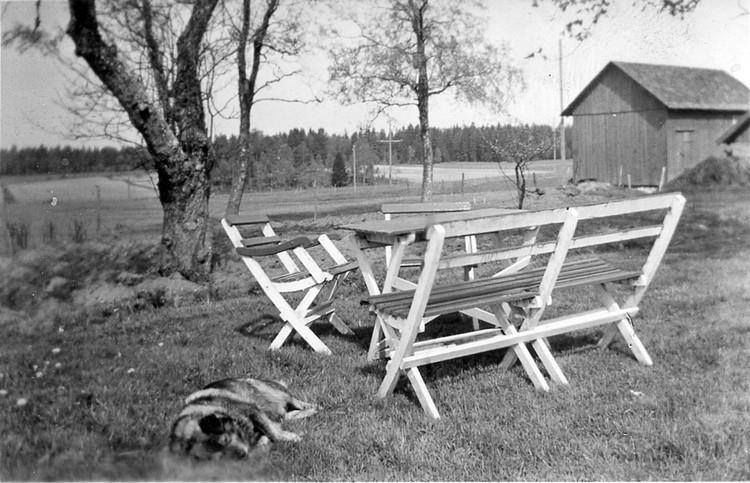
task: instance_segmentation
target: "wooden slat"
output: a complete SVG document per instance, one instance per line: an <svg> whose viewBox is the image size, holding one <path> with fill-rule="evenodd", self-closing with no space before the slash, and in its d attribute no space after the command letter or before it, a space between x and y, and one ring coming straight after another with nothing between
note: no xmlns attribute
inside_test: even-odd
<svg viewBox="0 0 750 483"><path fill-rule="evenodd" d="M499 287L508 286L512 287L527 282L534 283L544 272L545 268L537 268L493 278L479 279L471 281L462 281L446 286L435 287L431 294L439 301L441 293L450 296L458 292L470 291L475 289L480 290L483 286ZM590 259L570 261L563 266L563 274L576 273L581 270L588 272L599 266L608 269L612 267L596 257ZM413 291L399 291L370 297L364 301L368 303L379 304L385 301L406 299L410 300L413 295Z"/></svg>
<svg viewBox="0 0 750 483"><path fill-rule="evenodd" d="M249 214L245 215L227 215L225 218L227 222L231 225L237 226L267 223L269 222L269 218L263 214Z"/></svg>
<svg viewBox="0 0 750 483"><path fill-rule="evenodd" d="M424 316L431 316L479 306L495 302L516 301L533 298L537 293L545 269L534 269L534 270L491 279L483 279L459 283L454 285L438 287L431 293ZM637 278L640 272L622 270L611 266L597 259L591 259L565 265L558 278L555 288L568 288L581 285L605 283ZM371 297L368 301L378 312L388 312L393 315L403 317L411 302L413 291L401 291Z"/></svg>
<svg viewBox="0 0 750 483"><path fill-rule="evenodd" d="M306 237L299 237L294 239L276 244L260 246L251 248L245 247L237 247L236 252L240 255L250 257L274 255L286 251L294 249L299 247L306 248L313 246L316 242L313 241Z"/></svg>
<svg viewBox="0 0 750 483"><path fill-rule="evenodd" d="M453 346L443 346L422 350L417 350L411 355L403 358L401 366L402 369L443 361L478 353L512 346L520 343L524 343L541 338L553 336L617 321L637 313L639 308L634 307L613 312L605 309L596 310L550 320L532 329L518 332L511 335L500 334L490 335L478 340L472 340L468 342L462 342L460 338L455 338ZM471 337L471 333L466 333L467 340Z"/></svg>
<svg viewBox="0 0 750 483"><path fill-rule="evenodd" d="M674 193L667 193L610 202L575 206L578 212L580 220L621 215L626 214L665 209L671 206L674 199Z"/></svg>
<svg viewBox="0 0 750 483"><path fill-rule="evenodd" d="M334 311L335 309L333 306L333 301L327 301L314 306L309 309L305 316L306 317L314 316L319 315L328 314Z"/></svg>
<svg viewBox="0 0 750 483"><path fill-rule="evenodd" d="M281 241L280 237L276 236L265 236L261 237L257 237L245 238L241 239L241 242L244 247L253 247L263 245L280 243Z"/></svg>
<svg viewBox="0 0 750 483"><path fill-rule="evenodd" d="M360 266L356 261L351 262L334 266L322 269L332 275L336 275L350 271L355 270Z"/></svg>
<svg viewBox="0 0 750 483"><path fill-rule="evenodd" d="M428 213L454 212L471 210L471 203L467 201L460 201L458 202L437 202L415 203L390 203L381 205L381 212L385 214L405 214Z"/></svg>
<svg viewBox="0 0 750 483"><path fill-rule="evenodd" d="M464 254L445 257L440 261L440 269L450 269L512 259L523 256L534 256L552 253L556 246L555 242L551 241L528 246L520 246L507 248L487 250L475 253ZM660 224L641 228L636 228L598 235L584 235L574 238L569 249L570 250L638 239L658 236L663 228Z"/></svg>
<svg viewBox="0 0 750 483"><path fill-rule="evenodd" d="M562 223L567 215L567 209L556 209L531 212L516 212L499 215L480 216L454 221L434 221L441 224L445 230L447 238L498 232L502 231L534 227L545 225Z"/></svg>

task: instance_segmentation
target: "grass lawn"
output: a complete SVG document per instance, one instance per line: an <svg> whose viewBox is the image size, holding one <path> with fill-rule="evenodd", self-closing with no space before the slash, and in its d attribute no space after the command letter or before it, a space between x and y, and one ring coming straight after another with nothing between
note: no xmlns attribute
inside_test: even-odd
<svg viewBox="0 0 750 483"><path fill-rule="evenodd" d="M360 276L347 279L336 302L340 316L354 326L356 336L342 336L326 325L313 326L334 355L321 357L296 340L274 353L265 350L280 324L273 323L250 334L242 326L273 312L273 306L258 294L191 305L115 314L98 323L83 320L37 330L2 327L0 351L0 449L1 479L120 479L441 480L750 480L750 269L750 192L692 193L678 231L636 319L636 329L655 362L653 367L640 366L618 340L609 350L594 349L596 330L550 339L557 360L570 381L569 387L553 387L549 393L536 392L519 365L504 373L497 368L502 351L427 366L421 371L443 418L434 422L425 417L408 384L403 384L385 401L374 397L384 373L384 363L365 360L373 318L358 302L366 290ZM187 394L213 380L245 374L284 380L301 398L319 405L322 411L307 419L286 423L291 430L305 434L301 444L281 443L240 463L198 465L173 459L163 452L171 422ZM364 216L351 214L317 221L295 220L287 228L294 230ZM572 290L558 295L564 306L585 305L588 294ZM632 248L606 254L626 261ZM444 320L443 325L467 322Z"/></svg>

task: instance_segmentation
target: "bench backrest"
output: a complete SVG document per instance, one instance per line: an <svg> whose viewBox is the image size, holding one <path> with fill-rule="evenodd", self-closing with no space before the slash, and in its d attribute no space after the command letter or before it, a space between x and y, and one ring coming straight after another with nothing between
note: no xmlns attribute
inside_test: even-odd
<svg viewBox="0 0 750 483"><path fill-rule="evenodd" d="M506 231L548 225L561 224L557 239L537 241L518 246L496 248L442 258L439 265L441 269L457 268L523 257L552 254L548 267L559 263L567 257L568 251L644 238L655 238L641 270L642 275L635 285L645 287L650 283L675 231L686 199L679 192L638 198L549 210L523 212L485 219L479 219L442 223L446 238ZM602 222L596 226L597 232L576 235L576 230L596 220L646 212L661 213L661 223L643 226L643 221L639 220L639 226L601 232ZM549 278L553 280L554 269Z"/></svg>

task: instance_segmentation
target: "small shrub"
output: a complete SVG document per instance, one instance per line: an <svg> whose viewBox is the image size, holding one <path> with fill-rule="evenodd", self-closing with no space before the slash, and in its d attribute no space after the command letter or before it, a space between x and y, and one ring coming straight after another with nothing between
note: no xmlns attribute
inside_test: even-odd
<svg viewBox="0 0 750 483"><path fill-rule="evenodd" d="M0 188L4 201L6 204L10 204L16 202L16 200L11 191L4 185L3 184Z"/></svg>
<svg viewBox="0 0 750 483"><path fill-rule="evenodd" d="M80 219L74 219L72 222L72 235L71 235L73 243L84 243L87 238L87 232L86 225L84 221Z"/></svg>
<svg viewBox="0 0 750 483"><path fill-rule="evenodd" d="M53 221L48 220L46 225L42 228L42 240L47 244L53 244L56 240L56 227Z"/></svg>
<svg viewBox="0 0 750 483"><path fill-rule="evenodd" d="M11 251L14 253L19 250L23 250L28 248L29 236L29 223L22 221L18 221L16 222L7 222L6 227L10 237L11 243Z"/></svg>

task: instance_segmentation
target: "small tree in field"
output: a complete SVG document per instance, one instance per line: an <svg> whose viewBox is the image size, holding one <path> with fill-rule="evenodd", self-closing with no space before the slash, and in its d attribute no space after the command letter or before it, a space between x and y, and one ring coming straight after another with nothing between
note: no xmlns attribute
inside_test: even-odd
<svg viewBox="0 0 750 483"><path fill-rule="evenodd" d="M346 102L362 101L375 103L381 111L394 106L417 106L423 170L422 200L427 202L432 197L433 151L429 122L429 98L445 93L452 93L458 98L473 103L481 103L499 107L505 102L512 87L522 84L517 69L505 63L505 51L488 42L484 34L482 18L484 7L483 2L459 2L444 0L380 0L366 3L367 8L362 8L363 2L351 2L352 8L339 9L353 14L348 18L359 32L354 43L348 37L346 43L332 48L329 75L337 97Z"/></svg>
<svg viewBox="0 0 750 483"><path fill-rule="evenodd" d="M331 182L332 186L337 187L346 186L348 183L348 176L346 170L346 165L343 157L341 153L337 152L335 156L332 168L332 173Z"/></svg>
<svg viewBox="0 0 750 483"><path fill-rule="evenodd" d="M499 169L504 177L515 186L516 207L522 210L527 194L532 193L542 193L535 185L533 189L528 189L528 171L530 161L538 159L552 147L552 139L545 131L535 130L525 125L521 132L508 141L502 143L495 140L487 142L497 161ZM512 164L513 170L513 176L507 173L503 166L503 162Z"/></svg>

